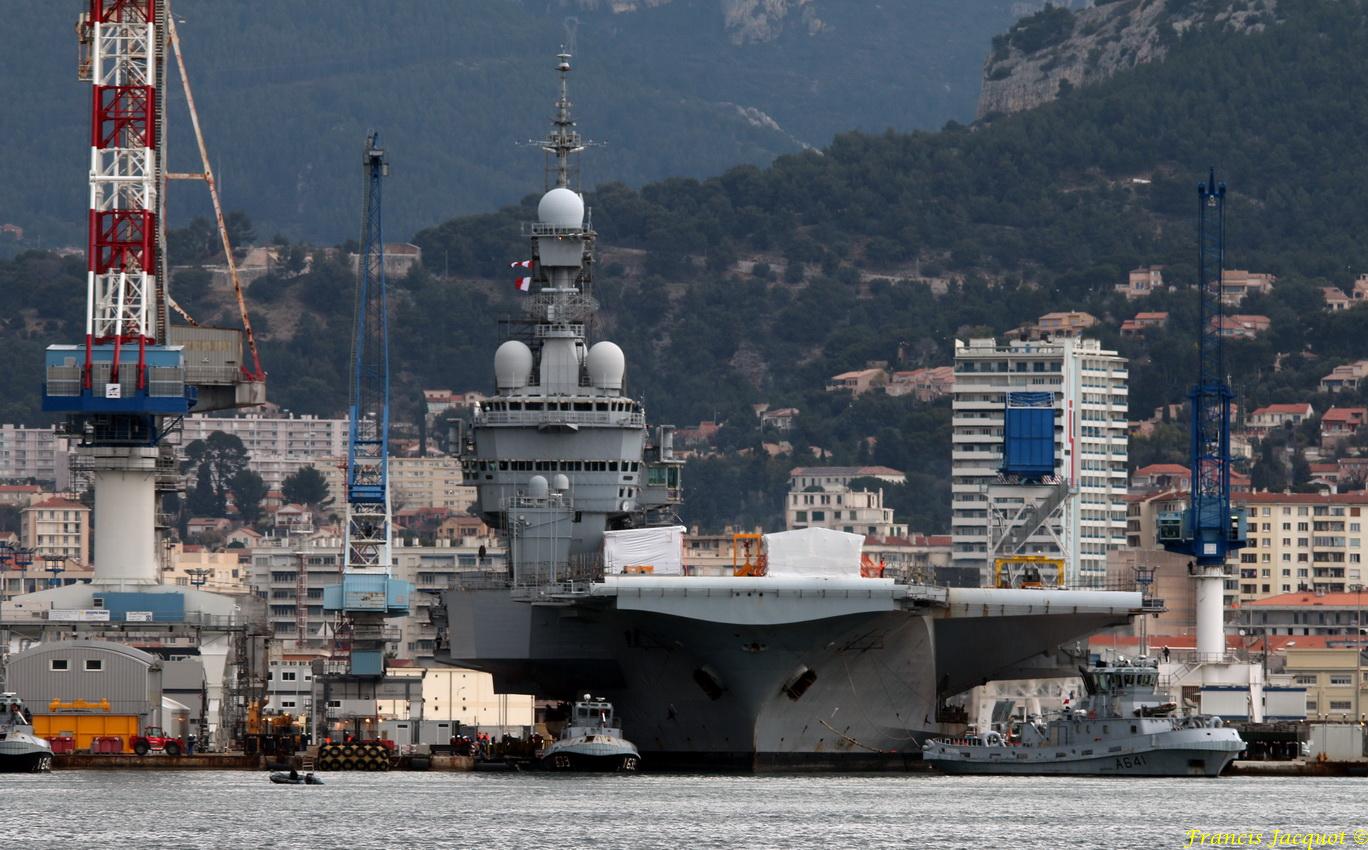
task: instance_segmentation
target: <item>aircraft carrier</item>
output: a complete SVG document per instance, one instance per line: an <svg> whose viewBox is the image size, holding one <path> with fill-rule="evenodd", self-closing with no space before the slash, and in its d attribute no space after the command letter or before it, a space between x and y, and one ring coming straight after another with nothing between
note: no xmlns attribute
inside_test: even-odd
<svg viewBox="0 0 1368 850"><path fill-rule="evenodd" d="M587 691L611 700L647 769L835 770L899 769L919 760L924 739L960 728L964 718L946 700L988 680L1070 675L1075 662L1060 650L1094 631L1123 623L1142 610L1142 594L1125 592L935 587L893 578L846 577L623 574L603 567L603 536L615 530L669 526L682 496L682 460L674 455L668 427L648 428L642 405L626 393L624 352L610 341L588 342L596 304L592 296L594 230L582 198L571 186L573 157L586 147L572 121L567 90L570 55L559 55L560 90L552 130L540 144L548 157L548 188L526 233L532 245L524 287L526 316L494 353L496 392L474 414L460 441L466 479L477 487L479 511L510 541L509 571L471 579L446 593L436 611L440 661L492 672L497 690L568 700Z"/></svg>

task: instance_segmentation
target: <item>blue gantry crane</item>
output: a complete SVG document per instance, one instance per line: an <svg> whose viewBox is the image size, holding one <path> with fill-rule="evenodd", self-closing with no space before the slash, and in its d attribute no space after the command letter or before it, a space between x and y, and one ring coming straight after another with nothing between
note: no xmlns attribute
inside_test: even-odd
<svg viewBox="0 0 1368 850"><path fill-rule="evenodd" d="M389 382L388 318L381 208L382 182L389 169L376 133L370 133L363 150L365 178L361 238L355 292L355 318L352 344L348 455L346 473L347 517L342 584L324 589L324 610L339 616L338 635L348 657L348 674L355 677L383 677L385 668L386 618L407 615L411 585L392 577L391 536L391 512L388 475Z"/></svg>
<svg viewBox="0 0 1368 850"><path fill-rule="evenodd" d="M1226 185L1216 182L1213 169L1205 182L1198 185L1199 213L1199 322L1198 383L1189 393L1191 413L1190 434L1190 500L1183 512L1166 512L1158 518L1158 540L1167 550L1191 556L1190 570L1197 582L1197 653L1201 661L1219 660L1224 654L1223 607L1225 561L1229 553L1246 546L1246 518L1243 510L1231 506L1230 412L1233 395L1224 370L1223 345L1225 327L1222 294Z"/></svg>

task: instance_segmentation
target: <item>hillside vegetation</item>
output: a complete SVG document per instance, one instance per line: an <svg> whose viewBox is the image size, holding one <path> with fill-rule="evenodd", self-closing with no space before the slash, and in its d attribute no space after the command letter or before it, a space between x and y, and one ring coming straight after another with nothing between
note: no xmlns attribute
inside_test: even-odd
<svg viewBox="0 0 1368 850"><path fill-rule="evenodd" d="M974 127L951 126L939 133L842 134L824 151L784 156L767 169L745 165L708 180L672 179L633 190L621 184L602 186L588 198L604 244L597 294L605 307L597 333L624 346L632 394L644 397L651 420L685 425L717 418L722 458L690 463L686 521L776 523L786 468L809 461L815 446L833 463L877 462L914 472L914 482L891 496L921 530L944 528L948 508L949 404L867 396L855 401L823 391L828 376L879 359L907 368L950 363L955 337L1005 333L1051 310L1081 309L1104 320L1096 335L1131 358L1131 417L1144 419L1160 404L1180 401L1193 377L1196 313L1193 293L1196 183L1212 164L1230 185L1227 264L1280 276L1271 295L1246 300L1239 312L1269 315L1273 329L1255 341L1231 342L1228 361L1242 405L1311 399L1318 378L1336 364L1368 355L1362 331L1368 308L1329 315L1320 308L1320 285L1346 286L1368 267L1368 166L1357 151L1367 129L1368 13L1362 0L1282 0L1279 23L1251 36L1205 30L1182 37L1162 63L1136 68L1038 109ZM506 265L527 252L517 222L535 217L531 200L495 213L455 219L417 233L428 269L398 283L396 382L401 403L412 410L422 386L489 389L497 318L518 309ZM253 285L257 312L270 328L265 353L274 398L294 410L328 413L343 404L350 288L346 271L321 262L313 272ZM0 268L0 293L27 306L51 291L32 321L46 321L42 339L70 339L79 315L79 263L32 255ZM750 404L761 401L802 410L789 457L766 460ZM37 342L6 333L5 410L22 419L37 397L17 382L37 356ZM1173 291L1130 303L1112 290L1130 267L1162 263ZM1170 327L1150 338L1120 338L1116 326L1139 310L1169 310ZM1135 446L1136 459L1182 459L1181 440ZM78 297L61 305L66 276Z"/></svg>
<svg viewBox="0 0 1368 850"><path fill-rule="evenodd" d="M228 206L249 210L263 233L337 242L356 233L360 188L358 152L369 129L379 130L393 162L389 232L400 236L452 214L497 208L538 186L539 152L517 144L544 134L555 97L554 55L562 44L576 54L573 90L579 118L591 137L607 143L585 167L586 186L611 178L634 185L672 175L708 176L741 162L765 163L804 144L823 146L839 131L925 128L972 116L984 44L1013 20L1010 0L934 0L879 4L841 0L752 3L747 0L684 0L600 3L589 0L233 0L176 0L173 6L210 149ZM75 18L83 3L7 3L0 49L13 58L0 78L8 152L0 164L0 222L23 226L30 246L81 245L87 196L89 85L76 80ZM171 77L169 116L171 170L200 171L177 78ZM169 211L176 227L209 210L203 188L179 184L173 189Z"/></svg>

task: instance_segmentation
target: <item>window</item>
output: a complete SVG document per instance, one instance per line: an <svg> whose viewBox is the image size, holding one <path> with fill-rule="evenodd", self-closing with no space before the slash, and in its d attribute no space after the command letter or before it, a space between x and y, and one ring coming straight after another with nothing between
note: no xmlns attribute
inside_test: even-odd
<svg viewBox="0 0 1368 850"><path fill-rule="evenodd" d="M69 664L69 659L61 658L50 659L50 671L66 671L70 669Z"/></svg>
<svg viewBox="0 0 1368 850"><path fill-rule="evenodd" d="M297 681L297 673L294 671L281 671L281 681Z"/></svg>
<svg viewBox="0 0 1368 850"><path fill-rule="evenodd" d="M1330 677L1330 685L1335 686L1348 686L1352 684L1352 676L1345 674L1332 674Z"/></svg>
<svg viewBox="0 0 1368 850"><path fill-rule="evenodd" d="M1348 700L1330 700L1330 711L1349 711L1352 707L1352 702Z"/></svg>
<svg viewBox="0 0 1368 850"><path fill-rule="evenodd" d="M85 671L90 672L103 671L103 659L85 659L84 664Z"/></svg>

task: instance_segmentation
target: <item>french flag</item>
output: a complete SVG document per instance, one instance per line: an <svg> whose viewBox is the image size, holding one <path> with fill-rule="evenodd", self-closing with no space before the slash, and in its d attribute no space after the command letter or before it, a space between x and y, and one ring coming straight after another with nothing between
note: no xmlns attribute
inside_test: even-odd
<svg viewBox="0 0 1368 850"><path fill-rule="evenodd" d="M515 284L517 289L522 292L530 292L532 281L532 276L520 276L515 279ZM510 268L519 269L531 269L534 261L530 259L527 260L517 261L510 263Z"/></svg>

